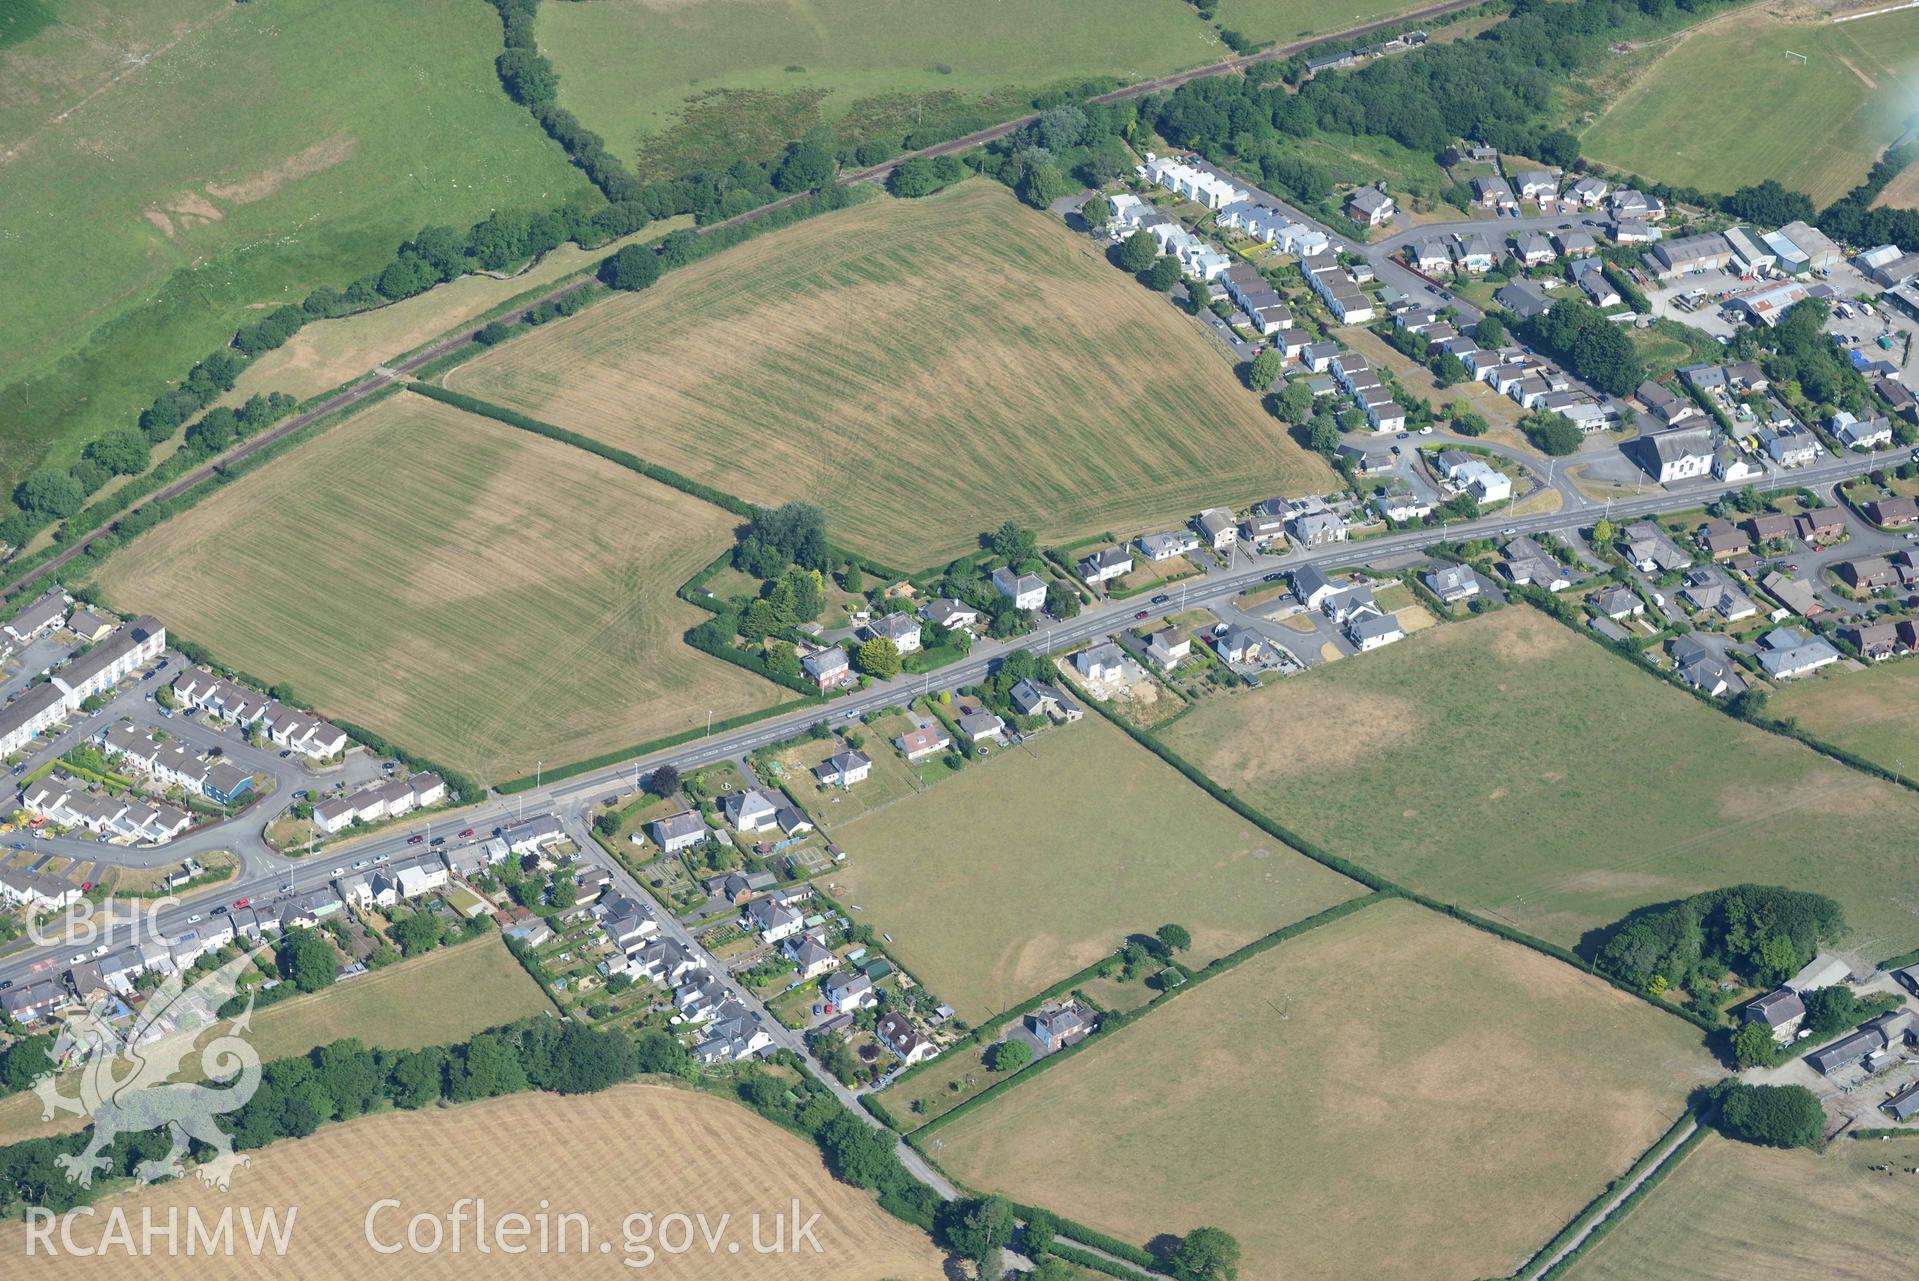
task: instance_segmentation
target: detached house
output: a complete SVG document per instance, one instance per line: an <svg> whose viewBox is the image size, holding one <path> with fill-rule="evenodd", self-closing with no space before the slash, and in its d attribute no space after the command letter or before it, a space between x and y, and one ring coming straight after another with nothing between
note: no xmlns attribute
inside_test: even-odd
<svg viewBox="0 0 1919 1281"><path fill-rule="evenodd" d="M1037 610L1043 607L1046 594L1046 585L1037 575L1029 573L1017 573L1007 566L994 570L990 579L1000 595L1012 600L1017 608L1024 610Z"/></svg>
<svg viewBox="0 0 1919 1281"><path fill-rule="evenodd" d="M813 773L822 785L848 788L867 778L872 768L872 760L861 752L849 750L835 754L814 768Z"/></svg>
<svg viewBox="0 0 1919 1281"><path fill-rule="evenodd" d="M854 680L849 659L845 651L835 646L822 649L801 658L802 670L811 681L823 691L837 688L850 683Z"/></svg>
<svg viewBox="0 0 1919 1281"><path fill-rule="evenodd" d="M723 798L722 809L728 822L736 831L751 834L777 826L778 804L760 788L748 788L739 792L729 794Z"/></svg>
<svg viewBox="0 0 1919 1281"><path fill-rule="evenodd" d="M692 810L684 810L652 821L648 825L648 834L664 853L672 854L699 844L707 839L708 829L700 814Z"/></svg>
<svg viewBox="0 0 1919 1281"><path fill-rule="evenodd" d="M907 1064L911 1065L936 1056L939 1051L927 1037L916 1028L906 1016L898 1011L890 1011L879 1020L875 1030L877 1038Z"/></svg>
<svg viewBox="0 0 1919 1281"><path fill-rule="evenodd" d="M935 724L906 732L895 740L895 744L907 761L914 763L948 750L952 745L952 739L940 725Z"/></svg>

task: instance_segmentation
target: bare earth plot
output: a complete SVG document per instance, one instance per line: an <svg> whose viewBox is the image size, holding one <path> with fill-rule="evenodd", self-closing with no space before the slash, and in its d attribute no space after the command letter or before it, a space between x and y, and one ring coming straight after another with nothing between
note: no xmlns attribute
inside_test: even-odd
<svg viewBox="0 0 1919 1281"><path fill-rule="evenodd" d="M1859 947L1887 956L1919 945L1919 873L1907 834L1919 820L1919 798L1711 710L1531 609L1516 608L1428 631L1361 659L1333 664L1258 691L1212 698L1165 735L1172 748L1300 835L1391 879L1568 946L1635 908L1727 884L1755 882L1829 893L1844 905Z"/></svg>
<svg viewBox="0 0 1919 1281"><path fill-rule="evenodd" d="M981 180L919 202L880 200L786 229L674 273L644 293L617 298L503 346L448 374L447 385L606 441L752 501L804 499L824 504L835 539L890 564L919 569L973 549L979 532L1012 517L1054 539L1097 533L1122 519L1129 525L1184 519L1198 509L1326 484L1325 465L1298 448L1238 380L1215 343L1188 318L1102 260L1095 245Z"/></svg>
<svg viewBox="0 0 1919 1281"><path fill-rule="evenodd" d="M1410 1281L1505 1276L1633 1161L1678 1115L1688 1088L1713 1072L1695 1031L1571 967L1402 901L1390 899L1295 938L1159 1007L1103 1042L940 1130L940 1161L963 1182L1007 1192L1133 1242L1210 1223L1236 1234L1246 1251L1241 1276L1406 1278Z"/></svg>
<svg viewBox="0 0 1919 1281"><path fill-rule="evenodd" d="M1191 930L1197 964L1366 891L1360 886L1293 852L1233 814L1111 726L1091 714L1075 725L1037 735L1021 748L999 752L923 793L842 825L833 833L849 859L833 872L835 896L864 910L860 918L893 935L892 951L964 1017L972 1022L1016 1004L1114 950L1129 935L1175 921Z"/></svg>
<svg viewBox="0 0 1919 1281"><path fill-rule="evenodd" d="M628 1085L593 1095L519 1094L449 1109L382 1114L326 1127L308 1139L282 1141L252 1154L252 1166L236 1172L230 1192L209 1191L193 1177L104 1201L98 1218L76 1220L75 1245L98 1244L111 1207L122 1207L137 1226L146 1206L160 1225L177 1209L184 1244L189 1206L209 1223L231 1206L239 1239L242 1210L298 1207L289 1249L266 1264L244 1253L188 1256L185 1249L129 1259L121 1250L102 1250L103 1258L40 1257L33 1265L37 1276L214 1281L271 1275L301 1281L375 1281L473 1277L513 1281L582 1276L657 1275L688 1281L883 1281L939 1281L942 1259L923 1233L884 1214L867 1194L831 1179L813 1145L724 1100L664 1086ZM529 1215L535 1231L516 1240L523 1252L479 1251L471 1218L456 1252L445 1218L462 1198L484 1198L489 1226L508 1213ZM373 1242L405 1245L408 1220L417 1213L443 1220L444 1245L436 1252L375 1253L367 1229L370 1211ZM706 1228L722 1235L710 1252L696 1222L687 1252L676 1228L658 1236L662 1219L674 1213L705 1217ZM26 1255L23 1225L0 1226L0 1249L13 1259ZM803 1220L816 1213L817 1252L792 1234L794 1197ZM775 1242L774 1216L784 1217L782 1253L755 1253L752 1220L758 1214L762 1247ZM548 1249L536 1249L542 1212L550 1229ZM650 1213L653 1223L626 1222L635 1213ZM385 1198L400 1205L373 1210Z"/></svg>
<svg viewBox="0 0 1919 1281"><path fill-rule="evenodd" d="M1771 695L1769 711L1775 716L1793 718L1805 729L1828 742L1909 777L1919 774L1919 663L1904 662L1874 667L1867 671L1831 671L1813 679L1794 682Z"/></svg>
<svg viewBox="0 0 1919 1281"><path fill-rule="evenodd" d="M1714 1137L1707 1138L1567 1274L1570 1281L1634 1281L1657 1276L1664 1281L1744 1281L1761 1275L1773 1281L1875 1281L1908 1273L1919 1246L1919 1205L1907 1169L1919 1163L1919 1138L1893 1141L1837 1141L1824 1153L1772 1150ZM1891 1173L1870 1171L1867 1166L1890 1163Z"/></svg>
<svg viewBox="0 0 1919 1281"><path fill-rule="evenodd" d="M1754 5L1700 26L1680 38L1583 133L1583 151L1606 164L1659 180L1723 193L1770 177L1824 205L1861 180L1880 151L1902 135L1919 75L1919 11L1904 11L1841 24L1828 22L1810 5L1786 5L1777 14ZM1725 85L1740 85L1738 107L1727 107ZM1786 59L1788 51L1806 55L1805 64Z"/></svg>
<svg viewBox="0 0 1919 1281"><path fill-rule="evenodd" d="M375 1048L404 1049L456 1042L480 1031L552 1009L552 1004L496 935L390 965L317 992L289 999L254 1013L249 1040L264 1061L297 1055L336 1040L353 1037ZM39 1097L26 1092L0 1100L0 1143L81 1128L86 1120L65 1114L51 1122L42 1122Z"/></svg>
<svg viewBox="0 0 1919 1281"><path fill-rule="evenodd" d="M240 669L287 683L317 709L369 727L434 759L491 782L690 728L711 710L724 717L777 702L776 687L683 645L681 635L704 615L673 597L677 587L726 543L734 520L729 514L580 451L409 394L375 406L158 527L115 556L100 578L106 596L123 607L156 610L179 632Z"/></svg>

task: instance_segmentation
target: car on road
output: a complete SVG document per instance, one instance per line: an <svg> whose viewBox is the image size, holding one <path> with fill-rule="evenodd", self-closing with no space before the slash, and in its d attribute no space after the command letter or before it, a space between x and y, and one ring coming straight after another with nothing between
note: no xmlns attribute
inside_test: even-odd
<svg viewBox="0 0 1919 1281"><path fill-rule="evenodd" d="M79 965L85 963L88 959L88 955L84 952L73 954L68 959L69 965Z"/></svg>
<svg viewBox="0 0 1919 1281"><path fill-rule="evenodd" d="M1429 424L1420 427L1417 433L1423 436L1433 434L1433 427Z"/></svg>
<svg viewBox="0 0 1919 1281"><path fill-rule="evenodd" d="M362 859L352 864L353 870L361 870L372 865L372 859Z"/></svg>
<svg viewBox="0 0 1919 1281"><path fill-rule="evenodd" d="M202 915L198 913L193 913L187 919L187 923L192 924L200 922L202 919Z"/></svg>
<svg viewBox="0 0 1919 1281"><path fill-rule="evenodd" d="M432 839L430 844L435 847L445 845L447 837L441 836Z"/></svg>
<svg viewBox="0 0 1919 1281"><path fill-rule="evenodd" d="M222 915L227 913L229 909L224 905L213 907L212 912L213 915Z"/></svg>
<svg viewBox="0 0 1919 1281"><path fill-rule="evenodd" d="M1398 432L1395 438L1399 440L1405 440L1410 438L1411 432Z"/></svg>
<svg viewBox="0 0 1919 1281"><path fill-rule="evenodd" d="M18 776L24 773L27 766L23 763L12 768L11 773L14 776Z"/></svg>
<svg viewBox="0 0 1919 1281"><path fill-rule="evenodd" d="M330 876L335 877L339 877L346 874L347 868L343 866L339 866L331 869Z"/></svg>
<svg viewBox="0 0 1919 1281"><path fill-rule="evenodd" d="M1149 618L1149 611L1145 610L1136 611L1135 620L1143 620Z"/></svg>
<svg viewBox="0 0 1919 1281"><path fill-rule="evenodd" d="M1282 580L1285 576L1283 571L1277 571L1265 575L1262 581L1269 582L1276 582Z"/></svg>
<svg viewBox="0 0 1919 1281"><path fill-rule="evenodd" d="M0 992L9 989L14 986L14 981L10 979L0 980Z"/></svg>
<svg viewBox="0 0 1919 1281"><path fill-rule="evenodd" d="M95 947L90 954L93 958L97 958L104 957L110 950L110 946L106 944L102 944Z"/></svg>
<svg viewBox="0 0 1919 1281"><path fill-rule="evenodd" d="M1163 604L1168 602L1170 598L1169 595L1162 593L1154 596L1150 599L1152 604Z"/></svg>
<svg viewBox="0 0 1919 1281"><path fill-rule="evenodd" d="M462 830L459 834L462 838L469 838L475 835L475 829L470 827Z"/></svg>
<svg viewBox="0 0 1919 1281"><path fill-rule="evenodd" d="M236 909L243 909L250 906L250 898L243 897L235 902L232 906Z"/></svg>
<svg viewBox="0 0 1919 1281"><path fill-rule="evenodd" d="M419 844L423 842L425 837L419 833L408 838L407 843L410 846Z"/></svg>

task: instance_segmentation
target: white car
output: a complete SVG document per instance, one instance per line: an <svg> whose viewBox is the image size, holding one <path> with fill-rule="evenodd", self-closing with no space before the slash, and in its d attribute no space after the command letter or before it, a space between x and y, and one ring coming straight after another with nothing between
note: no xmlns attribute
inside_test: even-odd
<svg viewBox="0 0 1919 1281"><path fill-rule="evenodd" d="M345 875L348 869L342 866L331 868L330 875L335 878Z"/></svg>
<svg viewBox="0 0 1919 1281"><path fill-rule="evenodd" d="M89 959L87 954L83 952L74 955L69 958L69 965L77 965L85 963Z"/></svg>
<svg viewBox="0 0 1919 1281"><path fill-rule="evenodd" d="M106 944L102 944L93 949L91 955L95 958L105 957L111 948Z"/></svg>
<svg viewBox="0 0 1919 1281"><path fill-rule="evenodd" d="M202 915L198 913L193 913L187 919L187 924L194 924L202 921Z"/></svg>

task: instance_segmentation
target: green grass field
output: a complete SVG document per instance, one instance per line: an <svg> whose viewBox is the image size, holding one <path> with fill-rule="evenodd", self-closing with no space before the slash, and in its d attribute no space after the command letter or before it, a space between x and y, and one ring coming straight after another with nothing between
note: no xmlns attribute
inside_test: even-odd
<svg viewBox="0 0 1919 1281"><path fill-rule="evenodd" d="M779 701L776 686L682 644L681 634L706 616L672 594L729 539L731 515L586 453L408 394L365 411L159 526L114 556L99 578L107 598L126 608L160 610L173 628L240 669L287 684L321 711L361 724L442 763L492 782L680 731Z"/></svg>
<svg viewBox="0 0 1919 1281"><path fill-rule="evenodd" d="M407 1049L456 1042L482 1030L552 1009L552 1004L496 934L391 965L318 992L295 997L256 1012L249 1040L264 1061L303 1054L314 1047L350 1037L376 1048ZM26 1092L0 1100L0 1144L80 1127L83 1117L43 1122L38 1097Z"/></svg>
<svg viewBox="0 0 1919 1281"><path fill-rule="evenodd" d="M805 222L675 272L646 292L615 298L495 349L447 375L447 385L606 441L752 501L801 498L824 505L833 538L890 564L921 568L975 549L979 533L1010 517L1064 542L1126 521L1132 528L1183 520L1198 510L1331 483L1326 466L1293 443L1198 324L1103 260L1094 245L982 179L920 202L882 200Z"/></svg>
<svg viewBox="0 0 1919 1281"><path fill-rule="evenodd" d="M1773 1281L1861 1281L1901 1275L1919 1248L1919 1207L1907 1169L1919 1163L1919 1134L1892 1142L1836 1140L1824 1153L1773 1150L1710 1136L1567 1273L1567 1281L1726 1281L1763 1276ZM1890 1172L1869 1170L1876 1164L1891 1164Z"/></svg>
<svg viewBox="0 0 1919 1281"><path fill-rule="evenodd" d="M1876 666L1864 672L1831 669L1813 678L1790 682L1771 696L1768 711L1775 716L1793 719L1817 737L1911 778L1919 774L1919 664L1908 661Z"/></svg>
<svg viewBox="0 0 1919 1281"><path fill-rule="evenodd" d="M1728 884L1753 881L1827 893L1844 904L1858 947L1885 956L1919 945L1919 871L1906 834L1919 819L1919 798L1713 711L1532 610L1520 607L1423 633L1387 650L1325 667L1259 691L1214 698L1171 727L1168 745L1300 835L1389 878L1568 946L1637 907Z"/></svg>
<svg viewBox="0 0 1919 1281"><path fill-rule="evenodd" d="M949 8L931 0L601 0L597 3L545 5L539 15L540 41L562 76L561 102L623 154L640 156L647 172L672 172L738 153L773 156L785 142L824 122L851 139L902 133L964 117L990 124L1025 112L1035 91L1100 76L1130 82L1232 56L1213 27L1177 0L1033 0L977 0L957 22ZM1224 0L1219 22L1258 40L1284 40L1341 29L1415 6L1397 0Z"/></svg>
<svg viewBox="0 0 1919 1281"><path fill-rule="evenodd" d="M1290 940L1219 977L1167 1000L1129 1026L939 1130L941 1164L967 1185L1000 1190L1134 1242L1211 1223L1237 1235L1245 1251L1241 1276L1408 1278L1505 1276L1639 1156L1681 1111L1687 1090L1714 1072L1694 1029L1549 958L1401 901L1385 901Z"/></svg>
<svg viewBox="0 0 1919 1281"><path fill-rule="evenodd" d="M1840 24L1795 14L1792 21L1747 9L1684 34L1585 131L1581 148L1596 161L1656 180L1722 193L1769 178L1806 193L1821 207L1861 180L1878 153L1903 133L1919 83L1919 11L1906 11ZM1785 58L1788 50L1808 56L1804 66Z"/></svg>
<svg viewBox="0 0 1919 1281"><path fill-rule="evenodd" d="M0 256L10 303L0 314L6 385L0 392L0 495L45 456L65 464L100 430L121 427L196 360L228 340L253 307L298 300L316 284L344 285L388 260L398 243L427 223L467 226L497 207L548 207L592 190L526 112L506 99L492 65L503 43L497 15L476 0L423 0L399 6L372 0L286 0L241 5L225 0L61 0L37 6L58 18L20 40L0 35Z"/></svg>
<svg viewBox="0 0 1919 1281"><path fill-rule="evenodd" d="M849 859L832 873L835 897L863 908L858 918L892 935L891 951L971 1022L1006 1009L1116 949L1128 935L1175 921L1191 930L1198 964L1365 891L1290 850L1225 809L1092 713L1079 723L1035 736L1020 748L1000 751L923 793L837 828L834 835Z"/></svg>

